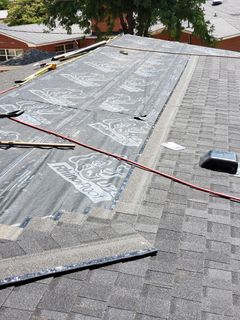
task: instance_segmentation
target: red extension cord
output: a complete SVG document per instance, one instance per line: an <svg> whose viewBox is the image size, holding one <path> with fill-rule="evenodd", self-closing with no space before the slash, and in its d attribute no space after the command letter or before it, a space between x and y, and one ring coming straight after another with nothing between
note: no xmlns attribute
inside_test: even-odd
<svg viewBox="0 0 240 320"><path fill-rule="evenodd" d="M240 198L223 193L217 192L206 188L200 187L194 184L188 182L181 179L176 178L176 177L159 171L143 165L139 163L126 158L120 155L114 154L86 144L80 142L67 136L65 136L59 133L46 129L36 126L18 119L14 118L8 118L13 121L43 132L47 133L66 140L75 144L94 151L115 158L120 161L122 161L134 166L143 170L148 171L153 173L164 177L178 183L189 187L209 194L215 196L227 199L231 201L240 202Z"/></svg>
<svg viewBox="0 0 240 320"><path fill-rule="evenodd" d="M0 91L0 95L8 92L14 89L16 89L17 86L13 86L4 90Z"/></svg>

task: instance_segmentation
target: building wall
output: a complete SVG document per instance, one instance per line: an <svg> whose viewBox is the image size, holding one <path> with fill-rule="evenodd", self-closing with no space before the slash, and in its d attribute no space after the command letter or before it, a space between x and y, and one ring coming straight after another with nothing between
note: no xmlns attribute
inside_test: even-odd
<svg viewBox="0 0 240 320"><path fill-rule="evenodd" d="M95 34L99 31L98 30L104 33L108 32L108 23L105 21L97 22L97 21L93 19L92 22L92 30L93 34ZM116 18L114 22L114 27L112 31L114 32L112 33L118 33L122 31L121 23L119 18Z"/></svg>
<svg viewBox="0 0 240 320"><path fill-rule="evenodd" d="M97 42L97 38L84 38L86 39L78 40L78 42L79 48L83 48L87 46L89 46L96 43Z"/></svg>
<svg viewBox="0 0 240 320"><path fill-rule="evenodd" d="M96 43L96 39L92 39L84 38L86 39L82 39L74 41L68 41L55 44L51 44L40 46L37 47L37 49L51 52L55 52L56 50L56 46L65 45L73 43L76 45L76 49L78 48L82 48L90 45Z"/></svg>
<svg viewBox="0 0 240 320"><path fill-rule="evenodd" d="M28 45L23 42L19 41L4 35L0 34L0 49L21 49L26 50L28 49Z"/></svg>
<svg viewBox="0 0 240 320"><path fill-rule="evenodd" d="M217 44L217 48L229 50L239 51L240 53L240 36L235 37L230 39L225 39L220 42Z"/></svg>

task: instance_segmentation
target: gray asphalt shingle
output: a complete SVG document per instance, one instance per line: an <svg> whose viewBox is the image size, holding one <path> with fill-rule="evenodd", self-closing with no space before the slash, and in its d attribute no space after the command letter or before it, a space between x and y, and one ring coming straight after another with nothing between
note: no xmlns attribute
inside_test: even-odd
<svg viewBox="0 0 240 320"><path fill-rule="evenodd" d="M62 312L70 312L77 297L77 296L79 289L79 282L73 279L61 278L56 278L51 282L41 300L39 304L38 303L38 308L41 309L57 311Z"/></svg>
<svg viewBox="0 0 240 320"><path fill-rule="evenodd" d="M39 303L41 299L47 288L48 287L44 284L38 283L31 283L15 288L10 294L5 302L3 306L5 307L18 309L23 310L34 311L36 307Z"/></svg>
<svg viewBox="0 0 240 320"><path fill-rule="evenodd" d="M3 320L7 319L16 320L28 320L31 318L32 312L28 311L21 310L13 308L8 308L2 307L0 311L0 319Z"/></svg>

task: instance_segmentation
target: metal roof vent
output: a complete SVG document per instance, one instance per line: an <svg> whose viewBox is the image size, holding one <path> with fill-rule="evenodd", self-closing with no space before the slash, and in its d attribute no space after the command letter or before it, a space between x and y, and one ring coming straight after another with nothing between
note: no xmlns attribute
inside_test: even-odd
<svg viewBox="0 0 240 320"><path fill-rule="evenodd" d="M238 169L238 160L237 155L233 152L219 151L215 150L211 150L205 155L200 159L200 161L199 165L203 168L204 168L216 171L224 172L232 174L236 174Z"/></svg>

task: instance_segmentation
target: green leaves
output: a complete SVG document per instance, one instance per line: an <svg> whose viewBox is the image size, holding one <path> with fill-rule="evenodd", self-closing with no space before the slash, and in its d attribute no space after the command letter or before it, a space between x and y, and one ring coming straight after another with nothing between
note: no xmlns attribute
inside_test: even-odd
<svg viewBox="0 0 240 320"><path fill-rule="evenodd" d="M0 0L0 10L7 10L8 9L9 1L10 0Z"/></svg>
<svg viewBox="0 0 240 320"><path fill-rule="evenodd" d="M46 7L43 0L16 0L10 5L9 5L7 21L6 21L10 26L17 25L36 23L41 23L47 15L47 12Z"/></svg>

